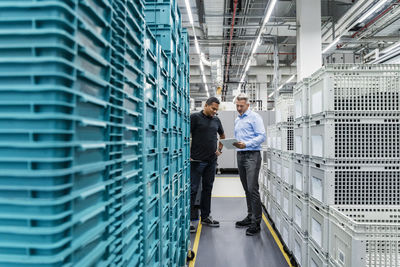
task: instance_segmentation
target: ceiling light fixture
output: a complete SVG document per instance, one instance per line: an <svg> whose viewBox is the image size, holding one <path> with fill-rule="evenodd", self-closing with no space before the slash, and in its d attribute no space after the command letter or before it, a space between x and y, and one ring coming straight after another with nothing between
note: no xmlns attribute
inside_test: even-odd
<svg viewBox="0 0 400 267"><path fill-rule="evenodd" d="M192 27L194 39L195 48L200 60L200 67L202 78L204 84L206 89L207 95L209 98L209 95L206 77L204 71L204 67L202 61L204 57L204 55L202 55L199 44L196 34L194 26L194 22L192 13L190 5L189 0L185 0L185 4L189 20L190 23Z"/></svg>
<svg viewBox="0 0 400 267"><path fill-rule="evenodd" d="M265 32L264 28L265 26L268 22L271 16L273 10L277 2L277 0L272 0L269 5L265 16L262 24L260 28L259 33L257 38L254 42L253 44L253 48L248 58L247 64L242 76L240 83L242 83L243 82L247 72L248 71L250 66L250 62L253 56L257 50L261 43L261 35Z"/></svg>

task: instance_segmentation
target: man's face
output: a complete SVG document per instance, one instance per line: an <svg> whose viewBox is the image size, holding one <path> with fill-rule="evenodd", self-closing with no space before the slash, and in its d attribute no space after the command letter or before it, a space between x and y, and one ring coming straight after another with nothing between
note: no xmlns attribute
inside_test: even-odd
<svg viewBox="0 0 400 267"><path fill-rule="evenodd" d="M249 104L246 104L246 100L236 100L236 106L237 110L240 115L244 114L248 109L249 108Z"/></svg>
<svg viewBox="0 0 400 267"><path fill-rule="evenodd" d="M219 108L219 104L218 104L214 102L215 103L213 103L209 105L205 104L204 111L205 115L213 117L214 116L215 116Z"/></svg>

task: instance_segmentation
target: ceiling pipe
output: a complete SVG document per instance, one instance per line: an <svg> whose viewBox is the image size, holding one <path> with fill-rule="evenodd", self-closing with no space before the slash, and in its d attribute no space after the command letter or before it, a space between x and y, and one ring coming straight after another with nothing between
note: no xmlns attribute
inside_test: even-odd
<svg viewBox="0 0 400 267"><path fill-rule="evenodd" d="M279 52L278 55L296 55L296 53L288 52ZM274 55L274 53L256 53L253 55Z"/></svg>
<svg viewBox="0 0 400 267"><path fill-rule="evenodd" d="M230 66L231 50L232 42L234 26L235 22L235 18L238 1L239 0L234 0L234 6L232 18L230 34L230 38L228 50L227 61L225 71L225 81L227 81L228 76L229 64Z"/></svg>
<svg viewBox="0 0 400 267"><path fill-rule="evenodd" d="M383 16L391 10L393 6L399 3L400 3L400 0L396 1L398 2L393 3L387 8L378 15L372 19L363 27L355 33L352 36L352 38L356 37L359 33L367 29L374 23L377 21Z"/></svg>

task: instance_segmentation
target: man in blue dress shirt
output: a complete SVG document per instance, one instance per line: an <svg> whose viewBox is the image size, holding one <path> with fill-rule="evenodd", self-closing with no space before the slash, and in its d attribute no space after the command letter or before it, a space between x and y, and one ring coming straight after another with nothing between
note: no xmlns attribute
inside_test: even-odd
<svg viewBox="0 0 400 267"><path fill-rule="evenodd" d="M246 235L252 236L260 232L260 227L262 215L262 209L260 197L258 180L261 163L261 145L266 139L265 128L261 116L249 109L249 100L246 94L239 94L236 98L236 107L239 114L235 121L235 138L239 141L233 144L238 148L237 153L237 160L240 179L246 195L246 199L248 212L248 216L241 221L236 222L236 228L248 227Z"/></svg>

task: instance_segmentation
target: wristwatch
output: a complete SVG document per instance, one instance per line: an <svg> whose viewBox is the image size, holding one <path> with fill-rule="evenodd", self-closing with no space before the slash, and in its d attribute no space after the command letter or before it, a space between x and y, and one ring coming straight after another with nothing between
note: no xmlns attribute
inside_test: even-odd
<svg viewBox="0 0 400 267"><path fill-rule="evenodd" d="M218 152L222 153L222 149L219 149L218 147Z"/></svg>

